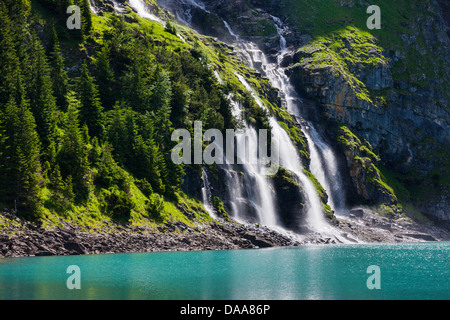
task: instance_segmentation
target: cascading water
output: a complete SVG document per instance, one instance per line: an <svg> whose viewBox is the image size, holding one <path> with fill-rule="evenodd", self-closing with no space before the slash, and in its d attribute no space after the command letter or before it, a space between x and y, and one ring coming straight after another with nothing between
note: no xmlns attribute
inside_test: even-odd
<svg viewBox="0 0 450 320"><path fill-rule="evenodd" d="M243 127L235 133L235 141L237 146L247 146L246 151L249 159L242 159L243 176L242 176L232 168L230 164L226 162L223 166L227 176L227 181L232 213L232 217L243 222L248 218L243 215L243 212L248 211L249 205L256 214L256 222L269 226L276 226L278 223L276 216L274 193L270 184L266 176L262 174L263 169L258 160L258 135L255 129L247 124L242 118L242 108L239 102L235 101L232 96L228 96L233 116L243 124ZM221 83L223 81L216 72L216 76ZM244 203L245 203L248 209L244 209ZM245 191L246 200L243 195ZM242 185L245 190L242 190Z"/></svg>
<svg viewBox="0 0 450 320"><path fill-rule="evenodd" d="M202 172L202 176L204 187L203 185L202 192L202 202L204 207L210 216L214 219L218 219L218 218L212 204L212 198L211 189L208 177L204 169Z"/></svg>
<svg viewBox="0 0 450 320"><path fill-rule="evenodd" d="M139 16L145 18L161 23L162 21L158 17L153 14L152 14L147 10L145 1L141 0L128 0L129 5L134 9L135 9Z"/></svg>
<svg viewBox="0 0 450 320"><path fill-rule="evenodd" d="M279 125L275 118L271 117L270 122L272 129L272 133L275 139L274 143L277 143L279 147L279 153L280 165L294 174L300 182L304 190L303 190L307 198L308 205L307 214L307 219L308 227L317 232L323 232L326 228L327 225L324 218L321 201L313 184L309 178L305 174L298 153L286 131ZM261 108L266 108L255 93L253 89L243 77L238 75L239 79L246 89L252 93L255 100Z"/></svg>
<svg viewBox="0 0 450 320"><path fill-rule="evenodd" d="M242 107L240 103L235 100L232 94L227 97L230 103L232 115L244 126L235 132L235 142L237 146L242 146L246 143L248 157L247 161L243 161L242 171L236 171L230 163L229 164L224 156L224 164L219 166L225 172L228 195L230 200L228 204L231 210L230 214L233 219L240 222L244 222L249 220L273 227L278 224L276 216L274 193L267 177L261 174L262 169L258 162L258 136L255 129L249 126L242 118ZM214 73L220 83L224 83L219 74L216 70Z"/></svg>
<svg viewBox="0 0 450 320"><path fill-rule="evenodd" d="M327 192L329 198L328 200L329 204L338 215L342 214L345 210L345 192L343 187L342 178L338 166L338 161L336 156L330 145L326 143L323 137L310 122L306 122L306 125L303 130L308 141L311 157L315 161L311 161L311 171L316 177Z"/></svg>
<svg viewBox="0 0 450 320"><path fill-rule="evenodd" d="M98 12L97 8L93 5L91 0L88 1L91 12L97 15L98 13Z"/></svg>
<svg viewBox="0 0 450 320"><path fill-rule="evenodd" d="M259 65L273 86L279 90L283 105L295 118L300 125L307 138L311 156L311 171L328 193L329 197L329 203L335 211L342 210L345 206L345 196L343 192L341 179L337 165L337 160L332 149L310 122L307 127L300 119L298 104L300 100L281 66L284 56L287 52L287 42L284 36L286 29L279 18L271 16L274 22L280 37L280 51L277 56L276 63L270 63L263 52L253 43L242 41L232 30L228 23L224 22L229 30L231 35L235 37L237 45L244 52L244 57L251 56L249 65L253 68ZM287 169L296 175L302 186L308 202L307 215L308 227L314 231L324 234L332 235L338 239L339 235L325 220L321 201L311 180L306 176L297 152L286 132L279 125L275 119L271 117L272 132L280 147L280 165ZM239 77L241 81L249 91L254 92L244 78ZM257 96L253 93L256 101L261 107L265 107Z"/></svg>
<svg viewBox="0 0 450 320"><path fill-rule="evenodd" d="M288 51L286 47L286 40L283 34L286 30L280 19L272 16L280 38L280 46L281 50L277 56L277 64L265 63L265 72L273 85L280 90L284 107L292 114L296 116L295 118L300 126L307 139L311 158L311 171L325 189L329 197L329 204L335 212L340 212L345 210L345 198L344 189L342 186L342 179L338 167L337 157L331 147L327 144L325 139L314 126L311 122L302 122L300 117L299 108L301 101L281 66L284 56Z"/></svg>
<svg viewBox="0 0 450 320"><path fill-rule="evenodd" d="M256 213L258 222L270 226L277 226L278 222L275 208L275 195L266 176L261 175L261 167L253 161L243 165L243 174L238 173L230 164L224 164L229 194L232 217L237 220L246 220L242 213L249 209L249 203ZM277 57L277 63L269 63L265 55L254 43L241 40L239 36L235 34L229 24L224 20L224 25L235 39L239 52L252 68L261 70L268 78L274 87L278 88L284 106L290 113L300 117L298 106L299 100L287 77L280 65L287 51L287 43L284 34L287 29L279 18L271 16L280 36L280 51ZM324 234L339 237L325 220L321 201L312 182L306 175L297 151L288 135L273 117L270 120L274 142L279 145L280 157L280 165L294 174L302 186L303 192L307 201L307 219L308 227L314 231ZM343 196L337 192L342 189L334 155L332 150L311 123L305 123L299 120L299 123L308 139L309 148L311 152L311 170L325 188L330 197L330 203L336 208L344 207ZM208 12L203 3L193 0L177 0L181 7L174 11L179 19L189 25L191 20L191 9L196 8ZM256 130L244 122L243 134L236 134L236 140L248 139L250 150L257 150L256 146L258 142ZM141 0L130 0L130 5L136 9L141 16L155 20L152 15L147 12ZM238 75L241 82L252 93L256 101L261 107L265 107L248 83L242 76ZM230 98L233 108L233 114L238 117L242 111L240 104ZM207 183L204 189L204 201L207 207L210 206ZM160 4L168 9L168 5L173 5L172 1L166 0L158 0Z"/></svg>
<svg viewBox="0 0 450 320"><path fill-rule="evenodd" d="M112 0L115 12L119 13L120 14L124 14L126 11L123 6L123 4L118 3L116 0Z"/></svg>
<svg viewBox="0 0 450 320"><path fill-rule="evenodd" d="M179 0L175 1L171 0L158 0L158 4L164 8L174 13L177 19L187 25L191 27L192 19L192 9L199 9L204 11L210 13L205 7L203 3L192 0ZM176 5L174 5L176 1Z"/></svg>

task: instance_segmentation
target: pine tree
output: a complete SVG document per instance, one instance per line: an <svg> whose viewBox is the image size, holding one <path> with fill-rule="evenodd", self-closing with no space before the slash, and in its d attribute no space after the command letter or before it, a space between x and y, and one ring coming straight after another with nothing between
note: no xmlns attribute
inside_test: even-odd
<svg viewBox="0 0 450 320"><path fill-rule="evenodd" d="M8 163L8 159L6 158L7 154L7 140L8 138L5 131L5 115L2 109L0 107L0 160L1 158L0 165L0 199L4 199L4 195L2 192L2 186L7 180L7 174L6 172ZM3 201L1 200L0 200L1 203Z"/></svg>
<svg viewBox="0 0 450 320"><path fill-rule="evenodd" d="M7 206L17 208L19 214L27 218L34 218L40 216L41 212L42 200L40 189L41 173L39 139L36 129L36 125L32 114L26 105L17 106L15 100L11 99L6 106L4 114L5 128L5 133L8 137L5 155L2 156L5 162L5 170L6 179L2 180L0 188Z"/></svg>
<svg viewBox="0 0 450 320"><path fill-rule="evenodd" d="M128 140L126 129L124 125L124 112L119 104L115 104L114 108L110 113L110 119L107 132L107 139L109 143L110 143L114 150L114 156L117 162L123 167L126 163L127 159L130 155L129 148L130 148L130 144Z"/></svg>
<svg viewBox="0 0 450 320"><path fill-rule="evenodd" d="M183 128L187 126L186 122L189 109L188 102L189 96L191 92L190 91L189 87L184 84L178 82L173 84L172 89L173 93L171 103L171 119L170 117L172 123L175 128Z"/></svg>
<svg viewBox="0 0 450 320"><path fill-rule="evenodd" d="M87 37L90 33L92 29L92 18L89 4L89 0L76 0L74 3L80 7L81 15L81 24L82 34Z"/></svg>
<svg viewBox="0 0 450 320"><path fill-rule="evenodd" d="M27 61L27 68L25 74L25 82L27 86L28 97L32 112L36 120L37 128L44 149L46 150L55 138L57 127L56 112L57 110L55 97L53 96L52 83L50 72L50 68L45 54L45 50L37 36L34 35L30 44L30 50L29 61Z"/></svg>
<svg viewBox="0 0 450 320"><path fill-rule="evenodd" d="M90 74L86 62L84 62L82 66L81 75L77 80L76 87L79 101L81 102L80 114L80 124L87 124L90 136L96 136L100 138L103 136L104 130L103 116L102 111L103 109L100 102L98 90L93 78Z"/></svg>
<svg viewBox="0 0 450 320"><path fill-rule="evenodd" d="M89 0L82 0L83 13L82 13L84 20L84 30L85 35L89 35L90 31L91 32L93 24L92 23L92 17L89 2Z"/></svg>
<svg viewBox="0 0 450 320"><path fill-rule="evenodd" d="M145 113L153 110L150 104L150 90L149 77L146 72L143 61L136 59L127 68L120 80L121 93L121 97L123 97L133 109L142 113Z"/></svg>
<svg viewBox="0 0 450 320"><path fill-rule="evenodd" d="M88 158L88 152L79 127L78 116L80 102L75 98L73 93L69 92L68 96L69 106L65 118L64 134L60 150L57 155L57 162L60 167L62 176L65 177L71 176L73 180L74 190L81 198L86 198L89 192L90 182L90 172Z"/></svg>
<svg viewBox="0 0 450 320"><path fill-rule="evenodd" d="M111 68L110 63L109 51L109 47L106 43L98 55L96 62L96 70L95 74L99 90L101 102L105 109L111 109L114 105L116 101L115 97L115 93L113 89L114 83L114 74Z"/></svg>
<svg viewBox="0 0 450 320"><path fill-rule="evenodd" d="M167 171L163 156L158 147L153 139L151 139L144 141L141 135L138 135L133 144L134 158L133 162L137 164L135 168L136 175L140 178L144 178L148 180L155 191L161 194L165 194L165 188L164 181L167 175Z"/></svg>
<svg viewBox="0 0 450 320"><path fill-rule="evenodd" d="M50 181L49 185L52 191L52 194L50 198L55 208L58 212L62 213L70 209L75 195L73 191L72 178L69 174L65 182L61 175L59 166L57 164L54 169L50 175Z"/></svg>
<svg viewBox="0 0 450 320"><path fill-rule="evenodd" d="M149 181L155 191L163 195L166 191L165 181L167 181L167 169L163 154L156 141L154 122L150 116L145 116L142 135L138 135L133 143L135 157L140 163L137 168L140 170L140 178L144 178Z"/></svg>
<svg viewBox="0 0 450 320"><path fill-rule="evenodd" d="M30 0L2 0L6 2L6 6L9 10L9 16L11 21L14 22L11 26L14 41L17 55L20 61L26 61L27 50L28 30L27 32L28 17L31 9L31 5Z"/></svg>
<svg viewBox="0 0 450 320"><path fill-rule="evenodd" d="M67 73L65 69L65 64L64 59L62 55L58 38L58 37L55 29L53 25L53 48L50 54L51 77L53 86L52 86L57 105L59 106L61 110L66 111L68 106L67 96L69 89L69 79Z"/></svg>
<svg viewBox="0 0 450 320"><path fill-rule="evenodd" d="M151 101L153 108L155 116L155 121L158 125L155 133L158 140L164 147L169 141L169 132L171 131L171 127L172 123L170 121L171 110L170 105L172 94L171 82L169 74L167 71L161 69L157 69L155 76L155 81L152 87Z"/></svg>
<svg viewBox="0 0 450 320"><path fill-rule="evenodd" d="M16 86L15 86L18 73L20 73L19 60L16 53L13 32L12 34L11 23L6 6L4 5L3 1L0 1L0 74L0 107L6 104L10 99L12 95L15 95L16 90Z"/></svg>

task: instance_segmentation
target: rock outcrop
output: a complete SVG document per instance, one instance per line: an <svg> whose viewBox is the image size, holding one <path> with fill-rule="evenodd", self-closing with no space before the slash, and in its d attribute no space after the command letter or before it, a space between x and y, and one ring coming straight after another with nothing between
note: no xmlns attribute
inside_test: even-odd
<svg viewBox="0 0 450 320"><path fill-rule="evenodd" d="M316 18L304 17L308 12L291 12L285 1L238 0L228 1L213 0L192 2L183 0L171 1L159 0L159 4L169 6L198 30L226 41L233 40L222 20L226 20L235 33L258 44L269 56L279 51L280 43L273 17L277 16L287 27L284 34L291 52L285 55L282 63L296 88L304 97L317 102L317 109L308 111L315 121L328 121L334 125L342 123L359 139L366 141L380 158L376 161L350 150L343 150L354 186L361 200L377 204L395 204L395 196L378 176L377 162L396 173L399 180L410 188L411 193L409 198L422 212L439 220L450 220L449 170L450 118L448 105L450 97L448 85L450 66L448 54L450 48L448 6L442 1L423 0L411 3L408 8L401 8L405 13L400 20L390 21L390 17L383 18L382 31L372 31L354 17L355 8L364 12L368 4L363 1L330 1L330 6L347 9L349 16L344 20L335 20L330 16L323 26L310 25L304 30L298 30L298 19L307 18L311 22ZM325 30L331 26L330 32L313 33L315 29ZM337 141L336 132L329 135ZM309 3L305 7L310 8L317 4ZM387 11L396 8L382 8ZM392 32L383 29L391 28Z"/></svg>

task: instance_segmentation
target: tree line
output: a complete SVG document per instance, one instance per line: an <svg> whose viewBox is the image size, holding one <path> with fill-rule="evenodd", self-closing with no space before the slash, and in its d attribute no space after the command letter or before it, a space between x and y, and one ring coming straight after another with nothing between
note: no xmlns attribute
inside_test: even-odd
<svg viewBox="0 0 450 320"><path fill-rule="evenodd" d="M41 217L45 208L62 214L76 205L88 202L92 196L105 195L106 208L113 208L114 214L130 214L130 175L143 194L149 197L154 193L169 198L179 189L184 175L184 166L173 164L169 155L175 143L171 141L171 133L176 128L192 128L194 120L202 120L205 128L233 128L235 124L223 88L219 84L196 48L183 50L152 41L148 30L142 30L138 25L125 22L122 16L110 15L100 44L92 34L93 23L87 0L38 0L56 18L43 26L33 19L30 0L0 0L0 207L14 209L21 215L29 219ZM61 26L67 5L79 4L83 13L82 30L66 30Z"/></svg>

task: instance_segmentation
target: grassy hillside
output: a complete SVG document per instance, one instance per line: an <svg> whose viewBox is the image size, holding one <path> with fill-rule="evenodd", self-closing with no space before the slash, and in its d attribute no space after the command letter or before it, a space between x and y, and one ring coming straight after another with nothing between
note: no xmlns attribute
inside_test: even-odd
<svg viewBox="0 0 450 320"><path fill-rule="evenodd" d="M112 220L123 223L152 226L179 221L189 224L210 219L200 202L184 194L179 188L183 175L183 166L174 166L170 159L171 142L170 135L174 127L188 126L193 119L203 119L205 127L232 127L233 123L223 89L218 83L203 57L203 45L194 46L200 39L193 39L189 45L160 24L139 18L136 14L130 13L125 19L112 14L92 15L83 1L77 3L87 15L83 13L82 30L68 30L65 26L65 1L0 1L1 29L2 51L2 73L9 66L9 78L1 80L2 98L0 105L0 153L2 157L0 199L1 208L15 209L20 216L29 219L41 219L52 225L62 219L93 227ZM37 141L33 146L24 145L24 139ZM20 118L14 117L15 113L23 114L26 124ZM16 27L18 21L22 21L21 29Z"/></svg>
<svg viewBox="0 0 450 320"><path fill-rule="evenodd" d="M237 59L232 49L212 38L199 35L192 30L175 22L165 25L142 18L128 8L125 15L104 12L100 15L91 14L86 1L44 0L0 0L1 21L0 40L5 44L0 51L2 73L0 111L0 207L8 209L27 219L39 219L50 225L58 225L61 219L89 227L101 228L104 223L111 221L133 225L155 226L180 221L190 224L211 220L200 202L182 192L180 186L183 181L185 166L173 164L170 157L172 148L171 133L178 128L186 128L192 132L194 120L203 120L203 128L235 128L238 124L231 114L229 102L226 96L231 94L245 105L247 120L257 126L268 127L267 114L256 104L238 80L236 73L245 76L261 94L269 107L278 112L277 104L267 80L262 79ZM82 30L67 30L65 7L72 2L82 9ZM216 70L224 84L220 84L212 70ZM191 166L193 172L200 172L200 166ZM289 115L284 115L284 121L292 121ZM23 139L36 142L32 145L26 144Z"/></svg>

